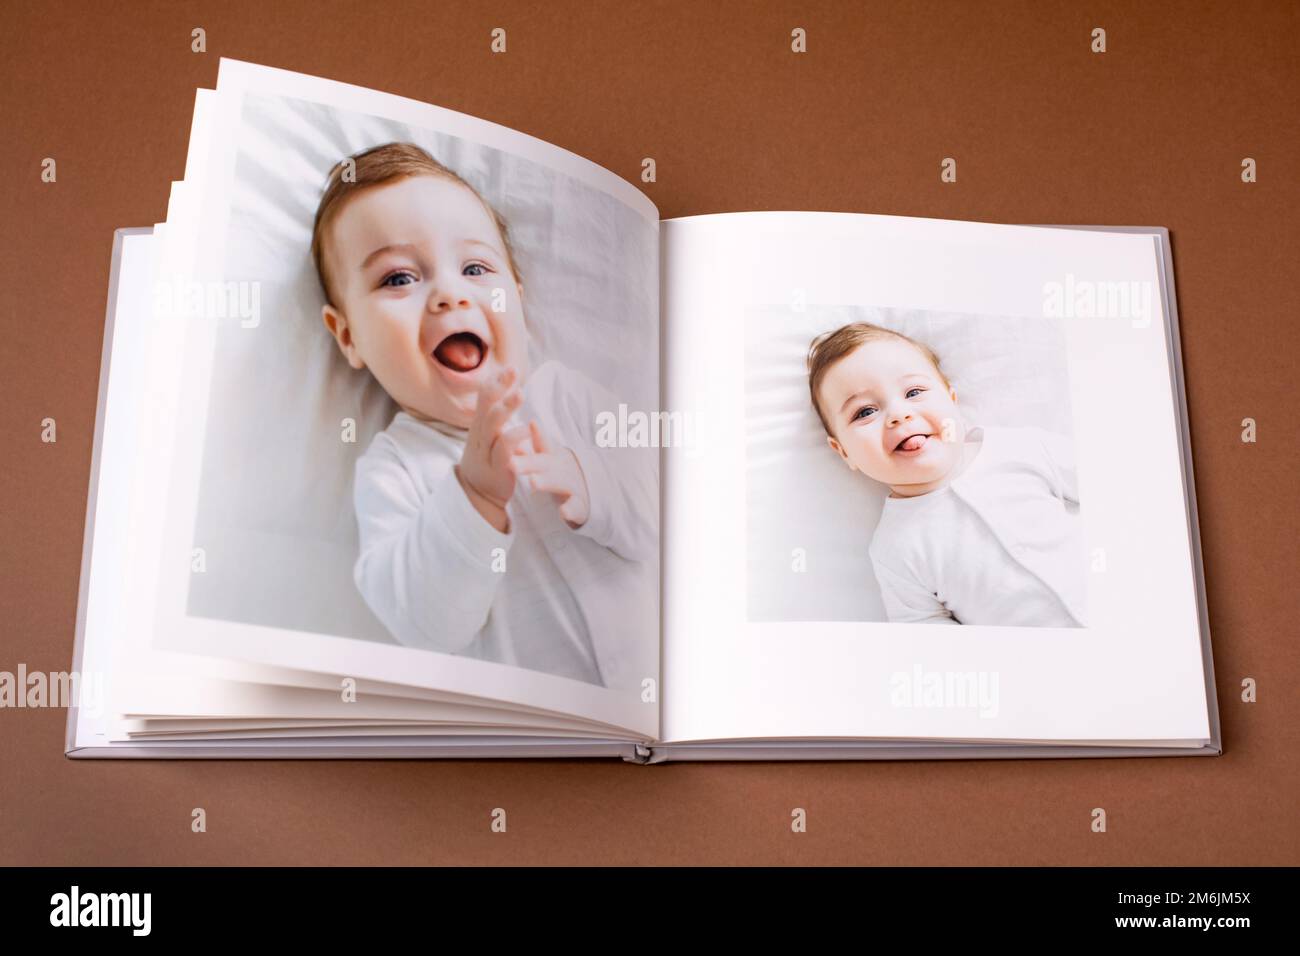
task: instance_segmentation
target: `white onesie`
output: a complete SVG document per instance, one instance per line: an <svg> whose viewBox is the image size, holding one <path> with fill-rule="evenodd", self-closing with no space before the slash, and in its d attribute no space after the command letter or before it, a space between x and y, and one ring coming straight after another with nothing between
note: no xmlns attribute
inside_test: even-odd
<svg viewBox="0 0 1300 956"><path fill-rule="evenodd" d="M468 431L440 422L426 423L400 411L356 463L354 499L361 543L353 578L368 605L401 644L507 664L608 687L635 687L654 672L658 651L658 459L653 449L599 448L594 441L596 414L618 407L594 382L554 362L545 362L526 381L518 422L535 418L553 448L570 447L576 454L588 486L591 513L581 529L570 529L551 493L532 491L522 478L507 506L510 532L501 534L471 505L452 468L460 461Z"/></svg>
<svg viewBox="0 0 1300 956"><path fill-rule="evenodd" d="M922 496L886 499L869 551L890 622L1060 627L1085 626L1086 559L1073 450L1068 439L1043 429L988 427L971 430L970 439L983 434L981 449L965 470L948 485Z"/></svg>

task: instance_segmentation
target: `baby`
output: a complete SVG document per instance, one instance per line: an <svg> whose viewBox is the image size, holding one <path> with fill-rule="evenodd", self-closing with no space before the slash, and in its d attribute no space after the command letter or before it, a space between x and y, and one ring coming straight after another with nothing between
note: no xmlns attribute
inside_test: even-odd
<svg viewBox="0 0 1300 956"><path fill-rule="evenodd" d="M1076 472L1069 440L1038 428L966 428L959 413L956 394L931 349L899 333L865 323L853 323L814 339L807 360L811 398L832 449L853 469L890 487L869 551L890 622L1061 627L1083 627L1085 582Z"/></svg>
<svg viewBox="0 0 1300 956"><path fill-rule="evenodd" d="M361 152L333 168L316 215L311 249L325 297L321 318L350 366L369 370L400 409L356 463L354 498L361 547L353 578L370 608L402 644L498 662L605 686L640 684L634 633L626 623L653 612L644 563L657 555L658 499L657 460L632 450L597 448L591 437L597 414L618 404L592 382L551 361L530 370L522 282L506 221L459 176L412 143L391 143Z"/></svg>

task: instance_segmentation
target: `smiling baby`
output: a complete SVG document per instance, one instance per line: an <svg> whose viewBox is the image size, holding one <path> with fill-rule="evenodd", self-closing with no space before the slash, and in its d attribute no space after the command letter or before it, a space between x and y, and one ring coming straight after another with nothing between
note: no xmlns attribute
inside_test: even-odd
<svg viewBox="0 0 1300 956"><path fill-rule="evenodd" d="M634 658L625 617L645 579L642 564L657 555L657 473L654 460L628 449L598 448L592 436L597 415L618 403L587 378L551 360L530 369L523 283L506 221L460 176L411 143L391 143L359 153L333 167L316 215L311 249L325 297L321 319L353 369L368 369L400 409L357 462L353 497L361 544L353 578L370 608L402 644L507 664L610 687L639 681L643 675L623 671Z"/></svg>
<svg viewBox="0 0 1300 956"><path fill-rule="evenodd" d="M1069 440L1040 428L967 427L959 411L956 393L930 348L890 329L856 322L815 338L808 353L810 397L832 448L850 468L890 488L869 552L890 622L1059 627L1083 627L1085 572L1077 477Z"/></svg>

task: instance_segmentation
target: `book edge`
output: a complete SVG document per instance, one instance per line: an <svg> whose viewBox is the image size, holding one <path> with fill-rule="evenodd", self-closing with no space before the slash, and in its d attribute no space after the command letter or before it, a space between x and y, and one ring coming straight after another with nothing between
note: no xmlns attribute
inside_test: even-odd
<svg viewBox="0 0 1300 956"><path fill-rule="evenodd" d="M110 370L123 251L127 235L153 234L153 227L121 227L114 230L106 308L105 327L102 344L93 442L87 492L87 500L78 591L78 601L71 669L79 674L84 658L89 583L97 510L97 503ZM74 700L69 703L65 732L65 756L77 751L76 740L80 717L79 701Z"/></svg>

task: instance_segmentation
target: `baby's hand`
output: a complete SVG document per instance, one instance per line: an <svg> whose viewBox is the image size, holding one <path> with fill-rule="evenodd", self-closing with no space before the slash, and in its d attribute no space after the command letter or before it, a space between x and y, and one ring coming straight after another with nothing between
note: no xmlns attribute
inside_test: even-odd
<svg viewBox="0 0 1300 956"><path fill-rule="evenodd" d="M576 455L567 447L552 450L544 438L536 420L529 423L534 453L521 452L511 456L510 465L516 476L531 475L534 489L551 493L557 501L561 515L574 530L586 524L590 511L589 494L586 481Z"/></svg>
<svg viewBox="0 0 1300 956"><path fill-rule="evenodd" d="M516 475L510 463L519 445L530 436L526 426L507 429L505 424L511 413L522 403L522 392L514 385L517 375L513 368L508 368L495 380L489 382L480 389L475 414L456 473L470 500L484 517L501 531L505 531L508 524L505 507L514 492Z"/></svg>

